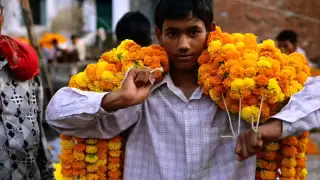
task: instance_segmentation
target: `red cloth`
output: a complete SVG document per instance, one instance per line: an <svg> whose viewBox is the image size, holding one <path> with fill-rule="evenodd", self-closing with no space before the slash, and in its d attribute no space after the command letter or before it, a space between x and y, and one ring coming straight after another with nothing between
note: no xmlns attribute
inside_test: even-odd
<svg viewBox="0 0 320 180"><path fill-rule="evenodd" d="M4 35L0 35L0 53L8 62L9 68L10 70L16 78L22 81L29 80L33 78L35 76L40 73L39 65L38 56L35 50L29 45L23 42L21 42L14 40L14 39Z"/></svg>

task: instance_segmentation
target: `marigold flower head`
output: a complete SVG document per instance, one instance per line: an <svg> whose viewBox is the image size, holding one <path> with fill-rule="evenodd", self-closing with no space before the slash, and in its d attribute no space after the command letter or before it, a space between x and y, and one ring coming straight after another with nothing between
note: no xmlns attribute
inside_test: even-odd
<svg viewBox="0 0 320 180"><path fill-rule="evenodd" d="M210 55L211 56L212 56L216 53L220 51L222 47L222 45L221 41L217 40L213 40L215 41L211 41L209 44L208 48L208 52Z"/></svg>
<svg viewBox="0 0 320 180"><path fill-rule="evenodd" d="M251 123L253 120L253 122L257 122L258 118L258 117L260 110L258 107L254 106L246 106L248 107L244 107L242 110L241 115L243 119Z"/></svg>
<svg viewBox="0 0 320 180"><path fill-rule="evenodd" d="M244 78L244 72L245 72L244 68L239 65L234 65L236 66L232 66L230 69L230 76L233 78Z"/></svg>
<svg viewBox="0 0 320 180"><path fill-rule="evenodd" d="M92 163L94 163L98 161L98 157L96 155L92 154L87 154L85 158L85 162Z"/></svg>
<svg viewBox="0 0 320 180"><path fill-rule="evenodd" d="M264 179L276 179L278 177L278 173L274 171L262 170L260 173L261 178Z"/></svg>
<svg viewBox="0 0 320 180"><path fill-rule="evenodd" d="M301 168L305 168L307 164L307 162L305 161L307 161L306 157L302 157L304 158L296 158L296 166Z"/></svg>
<svg viewBox="0 0 320 180"><path fill-rule="evenodd" d="M281 172L282 176L287 177L294 177L296 173L296 172L295 168L291 168L281 167Z"/></svg>
<svg viewBox="0 0 320 180"><path fill-rule="evenodd" d="M258 67L262 68L260 67L271 68L272 66L272 65L270 61L268 61L268 59L264 57L261 57L257 63Z"/></svg>
<svg viewBox="0 0 320 180"><path fill-rule="evenodd" d="M98 141L97 139L86 139L86 143L92 145L96 144Z"/></svg>
<svg viewBox="0 0 320 180"><path fill-rule="evenodd" d="M280 147L279 143L275 142L271 142L273 143L268 144L266 147L267 150L272 151L276 151L280 149Z"/></svg>
<svg viewBox="0 0 320 180"><path fill-rule="evenodd" d="M281 163L282 166L285 167L290 168L294 168L297 164L295 157L291 157L289 158L284 158Z"/></svg>
<svg viewBox="0 0 320 180"><path fill-rule="evenodd" d="M263 164L263 168L270 171L273 171L277 169L277 165L275 161L264 161Z"/></svg>
<svg viewBox="0 0 320 180"><path fill-rule="evenodd" d="M268 161L275 160L279 157L279 153L276 151L266 151L264 154L264 159Z"/></svg>
<svg viewBox="0 0 320 180"><path fill-rule="evenodd" d="M121 177L122 173L121 175L121 171L117 170L115 171L109 171L108 174L109 177L112 178L116 179Z"/></svg>
<svg viewBox="0 0 320 180"><path fill-rule="evenodd" d="M301 138L305 138L309 137L310 133L307 131L298 136Z"/></svg>
<svg viewBox="0 0 320 180"><path fill-rule="evenodd" d="M92 154L96 153L98 149L97 146L93 145L90 145L86 146L86 153Z"/></svg>
<svg viewBox="0 0 320 180"><path fill-rule="evenodd" d="M119 150L112 150L108 151L108 154L112 157L120 157L121 153L121 151Z"/></svg>
<svg viewBox="0 0 320 180"><path fill-rule="evenodd" d="M204 50L201 55L198 59L198 63L200 66L200 67L205 64L209 63L210 59L209 53L208 50Z"/></svg>
<svg viewBox="0 0 320 180"><path fill-rule="evenodd" d="M291 137L287 137L281 141L282 143L282 144L290 146L294 146L298 144L298 140L296 136L289 136Z"/></svg>
<svg viewBox="0 0 320 180"><path fill-rule="evenodd" d="M282 152L285 157L289 157L294 156L297 154L297 150L295 146L285 146L282 148Z"/></svg>

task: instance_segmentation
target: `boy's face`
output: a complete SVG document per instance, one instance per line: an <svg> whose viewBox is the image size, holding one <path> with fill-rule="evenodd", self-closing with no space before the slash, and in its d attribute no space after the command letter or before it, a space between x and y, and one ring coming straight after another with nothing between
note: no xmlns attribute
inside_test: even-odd
<svg viewBox="0 0 320 180"><path fill-rule="evenodd" d="M178 69L184 71L192 70L198 67L197 62L198 57L199 57L206 46L207 35L207 31L205 25L203 21L196 18L186 18L188 19L176 20L164 20L162 31L156 28L157 37L160 43L165 49L168 54L171 66L175 69Z"/></svg>
<svg viewBox="0 0 320 180"><path fill-rule="evenodd" d="M284 41L278 41L278 46L281 51L286 54L290 54L296 51L296 45L291 42L288 40Z"/></svg>

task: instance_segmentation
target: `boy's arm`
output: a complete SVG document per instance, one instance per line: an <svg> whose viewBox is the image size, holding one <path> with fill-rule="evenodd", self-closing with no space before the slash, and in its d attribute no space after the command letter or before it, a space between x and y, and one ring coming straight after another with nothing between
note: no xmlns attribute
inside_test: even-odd
<svg viewBox="0 0 320 180"><path fill-rule="evenodd" d="M274 141L288 136L297 135L302 132L311 130L315 128L320 128L320 77L316 77L314 78L309 78L302 91L298 93L293 95L290 99L289 103L277 114L273 116L271 120L267 123L259 127L259 134L257 134L251 130L249 130L243 133L238 137L238 141L236 149L236 153L238 156L239 160L242 160L253 155L262 148L263 141Z"/></svg>
<svg viewBox="0 0 320 180"><path fill-rule="evenodd" d="M152 79L149 70L141 70L132 69L127 75L122 84L122 87L119 91L110 93L100 93L83 91L72 88L62 88L56 93L48 105L46 112L46 119L51 126L59 132L64 134L87 138L110 138L116 136L136 123L139 119L141 112L141 103L148 97L153 80L150 83L149 79Z"/></svg>

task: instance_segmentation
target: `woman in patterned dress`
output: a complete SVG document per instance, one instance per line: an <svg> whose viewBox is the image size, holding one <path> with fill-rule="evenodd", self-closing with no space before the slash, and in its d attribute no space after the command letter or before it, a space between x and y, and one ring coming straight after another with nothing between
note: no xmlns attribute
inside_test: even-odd
<svg viewBox="0 0 320 180"><path fill-rule="evenodd" d="M7 36L1 34L1 29L4 22L3 12L3 8L0 4L0 180L32 180L53 179L53 169L50 160L50 154L47 147L41 121L42 117L42 87L39 75L39 66L37 54L32 47L24 43L18 42Z"/></svg>

